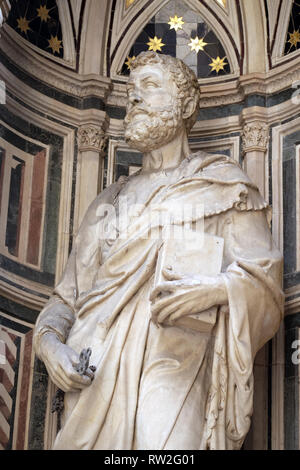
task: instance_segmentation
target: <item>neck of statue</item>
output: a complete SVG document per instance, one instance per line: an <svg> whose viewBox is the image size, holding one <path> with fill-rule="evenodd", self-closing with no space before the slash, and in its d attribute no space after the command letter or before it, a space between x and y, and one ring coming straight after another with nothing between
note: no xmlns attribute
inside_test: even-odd
<svg viewBox="0 0 300 470"><path fill-rule="evenodd" d="M144 153L143 157L142 172L147 172L160 171L177 168L184 159L189 156L191 152L189 146L187 136L185 129L182 129L171 142L157 149Z"/></svg>

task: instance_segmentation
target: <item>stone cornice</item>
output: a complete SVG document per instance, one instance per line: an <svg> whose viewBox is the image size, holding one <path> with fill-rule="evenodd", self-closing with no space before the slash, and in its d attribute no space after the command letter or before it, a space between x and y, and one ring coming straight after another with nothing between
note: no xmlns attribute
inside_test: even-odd
<svg viewBox="0 0 300 470"><path fill-rule="evenodd" d="M203 107L209 107L235 103L243 101L248 95L258 94L271 95L291 87L296 86L296 83L300 81L300 57L297 57L296 59L282 66L265 73L258 73L242 76L232 82L222 83L211 85L201 85L201 98L200 105Z"/></svg>
<svg viewBox="0 0 300 470"><path fill-rule="evenodd" d="M189 138L201 138L226 134L236 132L241 133L245 124L260 121L267 123L269 127L274 123L293 118L298 110L298 105L290 99L288 99L278 105L267 107L257 106L253 106L245 108L240 113L238 112L226 117L217 117L214 119L201 120L196 122L190 133ZM121 129L121 125L117 126L116 122L111 120L109 130L110 131L113 123L115 132L114 135L120 135Z"/></svg>
<svg viewBox="0 0 300 470"><path fill-rule="evenodd" d="M255 94L266 95L270 95L295 86L300 80L300 57L299 57L287 64L264 74L260 73L247 75L226 81L219 81L212 84L205 83L201 79L200 88L201 93L200 104L201 108L221 106L242 102L247 96ZM125 84L121 83L114 83L111 93L108 98L107 103L116 106L126 106L126 93Z"/></svg>
<svg viewBox="0 0 300 470"><path fill-rule="evenodd" d="M49 116L76 127L87 125L99 126L110 135L122 137L124 133L122 118L109 118L106 112L94 108L81 110L60 102L31 88L26 84L16 77L2 64L0 64L0 79L7 83L7 90L22 102L34 111L44 114L46 108ZM297 105L292 103L290 99L285 99L283 102L274 106L265 107L261 106L249 106L229 116L225 108L219 117L198 121L193 128L190 137L197 137L223 134L227 132L240 132L244 124L253 121L258 120L267 122L269 125L280 120L287 119L294 115ZM117 84L118 105L120 106L121 86ZM7 104L15 107L14 100L7 95ZM21 113L27 115L27 110L23 107ZM125 92L124 94L124 105L126 101Z"/></svg>
<svg viewBox="0 0 300 470"><path fill-rule="evenodd" d="M285 306L285 316L293 314L298 313L300 312L300 296L296 298L291 300L287 300Z"/></svg>
<svg viewBox="0 0 300 470"><path fill-rule="evenodd" d="M4 54L15 64L29 75L61 91L80 98L91 96L99 97L111 105L124 107L126 103L126 94L125 83L112 83L110 78L95 74L83 75L77 73L67 66L63 67L59 64L39 55L29 48L19 47L11 36L8 26L3 26L0 46ZM265 73L254 73L249 75L237 77L227 76L219 77L215 80L199 80L201 92L201 107L205 108L241 102L247 96L253 94L263 94L270 95L290 87L300 80L300 58L299 56Z"/></svg>
<svg viewBox="0 0 300 470"><path fill-rule="evenodd" d="M276 93L293 86L296 82L300 80L300 56L281 67L276 68L265 74L253 74L240 77L240 84L246 96L247 95L255 93L272 94Z"/></svg>
<svg viewBox="0 0 300 470"><path fill-rule="evenodd" d="M95 108L82 110L56 100L33 89L16 77L5 67L0 62L0 79L6 83L6 89L15 97L30 108L35 112L43 114L47 108L47 115L59 120L66 124L69 124L75 127L89 123L95 125L101 124L104 129L107 125L107 117L106 112ZM12 103L14 100L7 96L6 101L7 104ZM27 110L23 107L22 114L27 115Z"/></svg>
<svg viewBox="0 0 300 470"><path fill-rule="evenodd" d="M293 314L298 313L300 312L300 285L297 285L297 286L287 289L285 293L285 315L289 315Z"/></svg>

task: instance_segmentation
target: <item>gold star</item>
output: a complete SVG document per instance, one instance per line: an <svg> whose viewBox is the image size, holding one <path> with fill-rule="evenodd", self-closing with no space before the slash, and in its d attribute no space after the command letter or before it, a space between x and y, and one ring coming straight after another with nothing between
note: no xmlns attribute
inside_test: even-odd
<svg viewBox="0 0 300 470"><path fill-rule="evenodd" d="M212 67L211 71L215 71L214 70L218 73L220 70L224 70L224 66L228 64L225 62L224 62L226 57L222 58L222 60L219 56L215 59L212 59L212 63L209 64L210 67Z"/></svg>
<svg viewBox="0 0 300 470"><path fill-rule="evenodd" d="M291 46L297 47L297 43L300 42L300 37L299 28L296 32L296 30L293 31L293 33L289 33L290 37L289 41L287 42L291 43Z"/></svg>
<svg viewBox="0 0 300 470"><path fill-rule="evenodd" d="M161 51L161 46L162 48L165 44L161 42L163 40L155 36L154 38L150 38L149 36L149 42L146 44L149 46L148 50L153 50L154 52L159 51Z"/></svg>
<svg viewBox="0 0 300 470"><path fill-rule="evenodd" d="M41 19L41 21L43 21L47 22L48 19L50 19L49 12L50 10L46 8L46 5L41 6L37 9L38 15Z"/></svg>
<svg viewBox="0 0 300 470"><path fill-rule="evenodd" d="M132 4L133 4L135 0L126 0L126 9Z"/></svg>
<svg viewBox="0 0 300 470"><path fill-rule="evenodd" d="M25 18L27 17L19 17L21 18L17 19L18 25L17 27L22 31L20 32L27 33L28 30L30 30L29 23L29 21Z"/></svg>
<svg viewBox="0 0 300 470"><path fill-rule="evenodd" d="M49 44L48 48L51 48L53 53L57 52L59 55L60 51L60 48L62 48L61 44L62 42L63 41L59 40L57 36L53 37L51 34L51 38L52 39L48 40Z"/></svg>
<svg viewBox="0 0 300 470"><path fill-rule="evenodd" d="M220 3L225 9L226 7L226 0L217 0L219 4Z"/></svg>
<svg viewBox="0 0 300 470"><path fill-rule="evenodd" d="M174 17L170 17L170 21L167 23L170 25L170 29L175 29L176 33L178 29L182 29L182 25L185 23L182 21L182 17L180 17L178 18L176 14Z"/></svg>
<svg viewBox="0 0 300 470"><path fill-rule="evenodd" d="M125 65L127 65L127 68L130 69L131 69L131 65L133 61L136 57L135 56L131 57L127 56L127 62L126 60Z"/></svg>
<svg viewBox="0 0 300 470"><path fill-rule="evenodd" d="M197 54L200 50L204 50L204 47L209 43L205 43L203 39L204 38L200 38L200 40L197 35L194 39L190 38L191 40L192 41L188 44L191 48L191 51L195 50Z"/></svg>

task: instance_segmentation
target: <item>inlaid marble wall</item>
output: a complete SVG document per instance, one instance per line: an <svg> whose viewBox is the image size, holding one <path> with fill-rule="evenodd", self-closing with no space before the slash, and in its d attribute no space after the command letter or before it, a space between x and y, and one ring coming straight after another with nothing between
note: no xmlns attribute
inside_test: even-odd
<svg viewBox="0 0 300 470"><path fill-rule="evenodd" d="M43 364L35 357L32 348L32 330L39 311L47 300L54 285L56 262L59 211L63 154L63 141L62 137L32 123L9 111L4 104L1 108L0 134L0 283L10 287L12 293L18 292L19 303L14 300L14 294L10 298L0 292L0 371L0 449L43 449L47 400L48 376ZM26 298L40 299L34 309L27 306Z"/></svg>
<svg viewBox="0 0 300 470"><path fill-rule="evenodd" d="M25 275L33 281L39 282L53 287L55 270L55 258L52 254L56 252L58 221L58 211L60 192L60 180L62 160L62 139L32 125L6 111L0 124L0 199L1 217L0 240L0 266L4 269L19 275Z"/></svg>
<svg viewBox="0 0 300 470"><path fill-rule="evenodd" d="M43 449L45 417L47 398L48 377L43 364L35 358L32 349L32 332L33 324L17 318L0 309L0 344L2 352L0 363L0 449L12 449L16 450L29 449Z"/></svg>

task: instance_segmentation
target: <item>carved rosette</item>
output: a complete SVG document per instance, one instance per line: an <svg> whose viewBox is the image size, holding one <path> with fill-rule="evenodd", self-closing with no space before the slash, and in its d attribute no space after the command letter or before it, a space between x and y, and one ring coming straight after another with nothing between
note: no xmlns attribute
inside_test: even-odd
<svg viewBox="0 0 300 470"><path fill-rule="evenodd" d="M246 124L243 129L242 136L243 152L247 153L251 151L255 151L266 152L269 138L269 130L267 125L263 122L256 121Z"/></svg>
<svg viewBox="0 0 300 470"><path fill-rule="evenodd" d="M96 151L103 155L104 154L107 141L108 137L100 127L90 125L82 126L78 131L78 147L80 152L89 151Z"/></svg>

